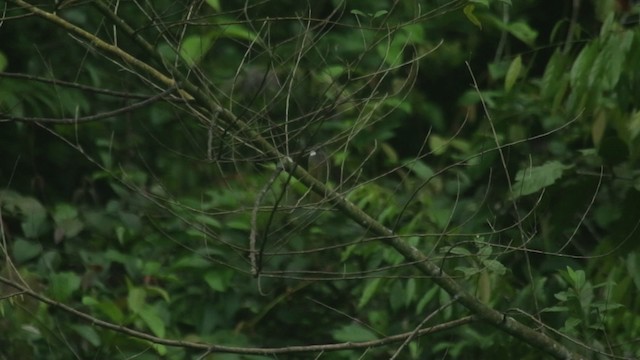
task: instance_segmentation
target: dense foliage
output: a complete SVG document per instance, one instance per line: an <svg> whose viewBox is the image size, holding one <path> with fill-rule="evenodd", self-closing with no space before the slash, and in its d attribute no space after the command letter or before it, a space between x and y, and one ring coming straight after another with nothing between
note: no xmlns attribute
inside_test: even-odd
<svg viewBox="0 0 640 360"><path fill-rule="evenodd" d="M535 1L315 1L269 0L260 2L228 1L62 1L46 5L7 0L0 22L0 250L0 359L134 358L143 359L375 358L469 358L540 359L543 353L558 356L529 337L503 330L512 318L559 344L559 348L590 358L640 358L640 261L638 257L640 186L640 32L637 21L640 8L627 1L599 0L541 4ZM491 323L490 316L467 305L466 297L443 286L442 279L455 282L479 303L504 315L504 324ZM407 257L396 240L427 256L428 262ZM418 263L436 264L443 272L427 273ZM305 178L304 168L324 187Z"/></svg>

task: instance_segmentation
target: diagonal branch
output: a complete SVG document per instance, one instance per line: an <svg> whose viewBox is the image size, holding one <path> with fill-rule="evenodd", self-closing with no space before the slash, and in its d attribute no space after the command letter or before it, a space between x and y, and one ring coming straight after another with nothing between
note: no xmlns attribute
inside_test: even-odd
<svg viewBox="0 0 640 360"><path fill-rule="evenodd" d="M488 306L469 293L456 281L423 253L400 238L391 230L387 228L342 196L308 173L292 159L282 153L266 139L227 109L223 108L211 97L180 73L175 73L183 90L179 90L182 98L191 99L204 108L220 113L220 117L228 128L237 130L248 139L260 151L272 158L278 159L285 170L297 178L303 184L322 196L326 196L329 202L347 216L371 233L378 236L384 244L392 247L404 257L407 262L413 264L418 270L432 278L434 282L452 296L457 298L459 302L481 320L559 359L582 359L580 355L573 352L553 339ZM175 86L176 81L163 74L151 66L134 57L116 46L107 43L84 30L50 13L44 11L22 0L10 0L25 9L48 20L74 34L89 40L97 48L113 56L117 56L156 79L167 86ZM76 311L68 307L69 312ZM133 330L126 329L127 333ZM86 318L86 314L81 315Z"/></svg>
<svg viewBox="0 0 640 360"><path fill-rule="evenodd" d="M263 348L237 347L216 345L187 341L166 339L155 336L123 326L104 321L37 293L4 277L0 277L0 282L19 291L8 296L26 295L49 305L53 306L100 327L157 344L205 351L209 353L226 353L272 355L276 354L341 350L377 347L393 343L401 342L411 337L419 337L451 329L477 321L477 316L468 316L444 323L436 325L417 331L413 331L390 336L375 340L359 342L351 342L328 344L322 344L302 346L293 346L274 348Z"/></svg>

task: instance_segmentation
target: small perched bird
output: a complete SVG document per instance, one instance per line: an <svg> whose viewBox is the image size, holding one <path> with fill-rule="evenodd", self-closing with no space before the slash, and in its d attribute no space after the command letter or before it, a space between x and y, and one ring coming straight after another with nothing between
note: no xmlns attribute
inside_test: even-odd
<svg viewBox="0 0 640 360"><path fill-rule="evenodd" d="M314 177L321 182L326 183L328 182L329 170L330 165L326 154L323 150L319 149L312 149L309 153L307 170Z"/></svg>
<svg viewBox="0 0 640 360"><path fill-rule="evenodd" d="M329 177L329 160L325 152L319 149L312 149L309 153L308 161L307 166L307 171L320 182L327 184ZM319 202L323 200L324 196L312 193L310 197L311 202Z"/></svg>

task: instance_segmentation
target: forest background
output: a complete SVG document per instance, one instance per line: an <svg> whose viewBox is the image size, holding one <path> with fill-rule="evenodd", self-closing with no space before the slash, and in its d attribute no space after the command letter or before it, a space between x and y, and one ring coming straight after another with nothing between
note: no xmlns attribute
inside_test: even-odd
<svg viewBox="0 0 640 360"><path fill-rule="evenodd" d="M450 358L537 359L544 358L631 359L640 357L640 169L640 53L639 6L624 0L577 0L556 2L492 0L454 1L238 1L98 0L44 1L2 0L0 10L0 358L5 359L325 359Z"/></svg>

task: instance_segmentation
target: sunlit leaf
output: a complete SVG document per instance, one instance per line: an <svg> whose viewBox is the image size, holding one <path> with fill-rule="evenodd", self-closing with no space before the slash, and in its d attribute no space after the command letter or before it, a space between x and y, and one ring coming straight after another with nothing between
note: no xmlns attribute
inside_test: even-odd
<svg viewBox="0 0 640 360"><path fill-rule="evenodd" d="M466 5L463 9L463 12L467 18L471 23L475 25L479 28L482 29L482 25L478 18L474 15L475 5L469 4L470 5Z"/></svg>
<svg viewBox="0 0 640 360"><path fill-rule="evenodd" d="M574 165L565 165L557 161L551 161L542 165L528 168L518 171L515 181L512 186L512 197L515 198L535 193L550 185L554 184L557 180L561 178L566 170L571 169Z"/></svg>
<svg viewBox="0 0 640 360"><path fill-rule="evenodd" d="M520 75L522 68L522 60L519 54L511 63L507 71L505 79L505 89L508 93L511 89Z"/></svg>

